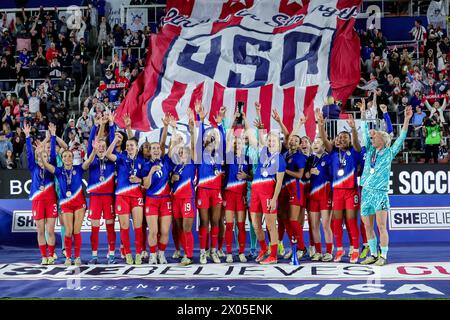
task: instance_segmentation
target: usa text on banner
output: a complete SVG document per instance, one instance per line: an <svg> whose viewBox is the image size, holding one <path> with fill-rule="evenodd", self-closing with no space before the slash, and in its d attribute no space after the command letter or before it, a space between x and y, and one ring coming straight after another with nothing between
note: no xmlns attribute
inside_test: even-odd
<svg viewBox="0 0 450 320"><path fill-rule="evenodd" d="M331 94L337 99L345 100L352 92L359 80L359 40L353 29L354 22L361 0L310 0L296 1L282 0L210 1L202 0L188 1L175 0L167 2L167 12L161 32L152 36L145 70L133 84L125 100L119 107L117 121L123 127L122 114L127 113L131 115L134 129L148 131L162 126L161 118L164 112L169 112L179 119L186 120L186 111L197 98L202 100L206 108L210 110L210 121L216 111L223 105L227 106L232 116L237 101L244 101L248 120L252 122L256 116L254 101L262 101L262 118L266 128L271 128L270 113L272 108L276 108L288 128L292 129L293 123L304 114L308 120L305 133L311 137L315 136L314 106L322 106L326 96Z"/></svg>

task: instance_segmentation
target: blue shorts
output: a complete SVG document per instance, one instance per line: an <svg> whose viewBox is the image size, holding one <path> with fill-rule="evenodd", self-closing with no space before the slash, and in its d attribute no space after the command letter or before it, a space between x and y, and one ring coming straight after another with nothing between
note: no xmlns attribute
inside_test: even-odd
<svg viewBox="0 0 450 320"><path fill-rule="evenodd" d="M368 190L364 188L362 189L361 208L361 216L368 216L376 214L376 212L381 211L389 211L390 209L389 196L388 198L387 192L378 191L374 190Z"/></svg>

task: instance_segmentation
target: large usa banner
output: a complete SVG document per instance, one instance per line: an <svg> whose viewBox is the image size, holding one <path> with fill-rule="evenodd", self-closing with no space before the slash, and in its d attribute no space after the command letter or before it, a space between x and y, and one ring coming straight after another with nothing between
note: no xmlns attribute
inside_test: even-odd
<svg viewBox="0 0 450 320"><path fill-rule="evenodd" d="M271 123L271 109L277 109L289 131L303 114L307 117L307 123L302 133L314 138L315 132L314 108L323 106L326 96L345 101L358 83L360 75L359 52L359 39L352 27L362 0L188 0L169 0L162 30L151 38L146 68L133 84L125 100L118 108L118 125L123 126L121 115L128 112L131 116L134 130L148 131L162 126L163 113L170 113L182 122L187 120L187 108L193 108L195 100L200 99L209 113L209 122L215 126L213 117L223 105L227 107L227 118L232 118L237 101L245 102L244 110L251 124L256 117L254 103L258 100L261 104L262 121L266 128L274 127L275 123Z"/></svg>

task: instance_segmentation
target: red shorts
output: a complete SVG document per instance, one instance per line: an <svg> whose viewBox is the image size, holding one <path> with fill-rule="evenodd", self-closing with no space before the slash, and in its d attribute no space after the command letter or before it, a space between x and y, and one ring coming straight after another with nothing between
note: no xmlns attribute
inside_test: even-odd
<svg viewBox="0 0 450 320"><path fill-rule="evenodd" d="M222 204L222 199L221 190L217 189L198 188L197 191L196 198L196 202L197 208L202 209L206 209Z"/></svg>
<svg viewBox="0 0 450 320"><path fill-rule="evenodd" d="M170 198L171 197L149 197L147 196L145 203L145 216L172 216L172 202Z"/></svg>
<svg viewBox="0 0 450 320"><path fill-rule="evenodd" d="M308 211L311 212L319 212L323 210L331 210L332 206L332 202L330 198L324 197L324 198L316 200L314 199L309 199L309 204Z"/></svg>
<svg viewBox="0 0 450 320"><path fill-rule="evenodd" d="M360 203L360 198L359 193L357 189L334 189L333 192L332 210L358 210Z"/></svg>
<svg viewBox="0 0 450 320"><path fill-rule="evenodd" d="M310 185L309 183L307 184L300 184L300 190L301 198L296 205L298 205L304 208L308 207L309 203L309 197Z"/></svg>
<svg viewBox="0 0 450 320"><path fill-rule="evenodd" d="M261 194L257 192L252 192L250 202L250 212L256 213L273 214L277 214L277 208L273 211L269 211L269 205L272 198L272 196L270 195ZM277 206L278 208L278 203Z"/></svg>
<svg viewBox="0 0 450 320"><path fill-rule="evenodd" d="M90 200L88 216L90 220L100 220L103 212L103 219L108 220L115 220L114 205L114 199L112 195L91 195Z"/></svg>
<svg viewBox="0 0 450 320"><path fill-rule="evenodd" d="M115 205L116 209L116 213L119 215L124 214L130 214L134 208L138 207L139 208L143 208L144 204L143 202L143 198L139 198L124 196L117 195L116 197L116 201Z"/></svg>
<svg viewBox="0 0 450 320"><path fill-rule="evenodd" d="M60 207L61 213L73 213L81 209L86 209L86 203L84 197L85 196L77 196L76 198L68 202L61 204L60 203Z"/></svg>
<svg viewBox="0 0 450 320"><path fill-rule="evenodd" d="M304 198L305 198L302 194L301 199L301 200L299 199L297 194L291 195L290 193L289 195L289 199L288 197L289 205L301 206L304 207Z"/></svg>
<svg viewBox="0 0 450 320"><path fill-rule="evenodd" d="M244 194L241 194L229 191L225 191L224 196L224 204L225 210L232 211L245 211L246 209L246 198Z"/></svg>
<svg viewBox="0 0 450 320"><path fill-rule="evenodd" d="M56 218L58 217L58 213L57 208L56 199L52 200L32 200L32 212L34 220L39 220L47 218Z"/></svg>
<svg viewBox="0 0 450 320"><path fill-rule="evenodd" d="M193 198L172 198L173 212L174 219L189 218L195 218L196 211L195 202Z"/></svg>

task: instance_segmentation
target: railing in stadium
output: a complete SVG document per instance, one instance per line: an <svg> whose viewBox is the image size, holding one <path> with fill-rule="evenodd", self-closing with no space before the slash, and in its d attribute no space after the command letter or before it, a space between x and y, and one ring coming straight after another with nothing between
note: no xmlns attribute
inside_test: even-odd
<svg viewBox="0 0 450 320"><path fill-rule="evenodd" d="M78 97L78 112L80 115L81 111L81 103L82 99L91 95L91 79L90 75L88 75L85 80L80 90ZM87 95L86 93L87 90Z"/></svg>

